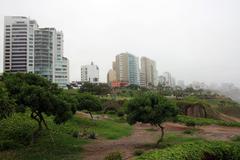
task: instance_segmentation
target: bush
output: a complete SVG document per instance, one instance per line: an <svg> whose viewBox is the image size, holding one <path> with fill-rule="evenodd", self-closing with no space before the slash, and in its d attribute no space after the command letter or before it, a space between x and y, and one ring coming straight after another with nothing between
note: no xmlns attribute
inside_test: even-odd
<svg viewBox="0 0 240 160"><path fill-rule="evenodd" d="M240 135L239 135L232 137L231 140L233 141L240 142Z"/></svg>
<svg viewBox="0 0 240 160"><path fill-rule="evenodd" d="M80 136L79 131L73 131L72 136L72 137L77 138L79 138L79 134Z"/></svg>
<svg viewBox="0 0 240 160"><path fill-rule="evenodd" d="M13 140L3 140L1 141L0 142L0 151L2 151L14 149L22 147L22 145L14 142Z"/></svg>
<svg viewBox="0 0 240 160"><path fill-rule="evenodd" d="M152 151L142 155L142 156L138 157L137 160L211 160L219 159L226 160L239 160L240 158L240 144L224 142L220 141L210 141L212 142L204 141L199 141L195 142L192 142L179 145L175 145L175 146L164 149Z"/></svg>
<svg viewBox="0 0 240 160"><path fill-rule="evenodd" d="M228 122L220 120L205 118L196 118L188 116L178 115L175 121L177 122L184 123L187 125L194 124L195 122L195 125L214 125L227 126L236 127L240 127L240 123L238 122Z"/></svg>
<svg viewBox="0 0 240 160"><path fill-rule="evenodd" d="M143 150L139 149L137 150L135 150L134 153L135 156L139 156L143 154L145 152Z"/></svg>
<svg viewBox="0 0 240 160"><path fill-rule="evenodd" d="M1 121L0 122L0 140L9 140L19 144L28 145L29 145L32 139L32 136L37 125L33 120L29 119L29 117L27 114L19 113L18 114L14 114L13 116L8 118Z"/></svg>
<svg viewBox="0 0 240 160"><path fill-rule="evenodd" d="M185 134L191 134L191 135L195 133L193 132L197 131L193 129L188 129L182 132Z"/></svg>
<svg viewBox="0 0 240 160"><path fill-rule="evenodd" d="M90 132L88 136L89 139L96 139L96 135L95 132Z"/></svg>
<svg viewBox="0 0 240 160"><path fill-rule="evenodd" d="M123 117L124 116L124 112L122 111L118 111L117 113L118 117Z"/></svg>
<svg viewBox="0 0 240 160"><path fill-rule="evenodd" d="M113 152L111 153L104 158L104 160L122 160L122 157L120 152Z"/></svg>
<svg viewBox="0 0 240 160"><path fill-rule="evenodd" d="M197 124L193 121L188 121L187 123L186 121L186 126L193 127L197 126L195 125Z"/></svg>

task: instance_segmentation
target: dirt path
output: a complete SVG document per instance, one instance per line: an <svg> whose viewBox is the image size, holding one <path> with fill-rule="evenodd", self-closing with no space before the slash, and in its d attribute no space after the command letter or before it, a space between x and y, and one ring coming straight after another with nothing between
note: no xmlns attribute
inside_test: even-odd
<svg viewBox="0 0 240 160"><path fill-rule="evenodd" d="M83 153L84 160L103 160L105 156L112 152L117 151L121 152L122 156L123 154L124 159L131 159L133 156L134 151L138 148L147 149L147 144L152 144L156 143L160 133L160 131L156 129L156 131L147 131L147 129L152 129L153 127L147 124L135 124L133 133L131 136L122 138L118 140L96 140L89 144L84 147L84 155ZM197 134L201 137L208 139L221 140L227 140L236 135L240 135L240 128L231 127L215 126L200 126L202 127L198 127L199 131ZM166 123L164 124L166 132L167 131L182 131L186 129L187 129L187 127L181 124L171 123Z"/></svg>

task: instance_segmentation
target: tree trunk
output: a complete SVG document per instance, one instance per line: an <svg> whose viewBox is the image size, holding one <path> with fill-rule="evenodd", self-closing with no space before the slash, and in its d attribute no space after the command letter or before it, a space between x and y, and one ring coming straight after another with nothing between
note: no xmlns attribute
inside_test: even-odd
<svg viewBox="0 0 240 160"><path fill-rule="evenodd" d="M90 115L92 120L93 120L93 116L91 112L89 112Z"/></svg>
<svg viewBox="0 0 240 160"><path fill-rule="evenodd" d="M159 143L163 141L164 133L164 127L160 125L157 125L160 127L161 131L161 136L159 140L157 141L157 145L159 145Z"/></svg>

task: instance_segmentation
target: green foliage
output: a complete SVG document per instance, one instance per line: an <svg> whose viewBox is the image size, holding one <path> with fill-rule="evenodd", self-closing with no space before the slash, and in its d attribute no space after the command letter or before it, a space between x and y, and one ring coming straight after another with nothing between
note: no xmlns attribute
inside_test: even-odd
<svg viewBox="0 0 240 160"><path fill-rule="evenodd" d="M162 123L168 120L177 116L178 111L176 105L164 97L157 95L159 94L153 93L148 93L141 96L138 96L129 101L127 105L127 120L129 124L135 124L136 122L149 123L155 126L157 126L161 128L161 136L157 143L158 144L163 140L164 134L164 127L161 126Z"/></svg>
<svg viewBox="0 0 240 160"><path fill-rule="evenodd" d="M42 127L42 122L47 129L47 125L43 117L43 113L49 116L51 115L55 116L54 121L59 124L62 123L71 118L72 113L71 110L71 106L65 101L59 97L61 90L57 86L57 85L52 83L46 79L38 75L30 73L23 73L9 74L5 73L3 77L3 81L11 96L16 99L17 107L16 111L23 111L30 107L31 113L31 118L37 121L39 126L39 131Z"/></svg>
<svg viewBox="0 0 240 160"><path fill-rule="evenodd" d="M136 97L128 102L127 106L128 120L129 123L132 124L137 123L135 122L149 123L153 125L159 125L170 118L175 117L177 114L177 109L175 105L167 99L156 94L152 93L148 93L141 96Z"/></svg>
<svg viewBox="0 0 240 160"><path fill-rule="evenodd" d="M82 110L86 110L91 113L91 112L95 112L103 110L102 109L102 108L100 100L96 97L88 93L84 93L82 94L78 94L77 98L78 102L77 110L81 111Z"/></svg>
<svg viewBox="0 0 240 160"><path fill-rule="evenodd" d="M97 95L105 95L110 94L111 90L111 89L108 84L102 83L98 84L86 82L80 87L80 91L81 93L85 93L85 92Z"/></svg>
<svg viewBox="0 0 240 160"><path fill-rule="evenodd" d="M198 130L196 129L193 128L189 129L183 131L184 134L188 134L192 135Z"/></svg>
<svg viewBox="0 0 240 160"><path fill-rule="evenodd" d="M135 149L134 154L135 156L139 156L143 154L144 152L144 150L140 149L136 150Z"/></svg>
<svg viewBox="0 0 240 160"><path fill-rule="evenodd" d="M240 144L223 142L218 142L212 141L214 142L202 141L198 141L196 142L192 142L174 146L165 149L152 151L145 154L137 158L137 160L198 160L213 159L236 160L240 159Z"/></svg>
<svg viewBox="0 0 240 160"><path fill-rule="evenodd" d="M196 125L195 121L188 121L187 123L186 121L186 126L193 127L197 126Z"/></svg>
<svg viewBox="0 0 240 160"><path fill-rule="evenodd" d="M236 142L240 142L240 135L237 135L233 137L232 136L231 140Z"/></svg>
<svg viewBox="0 0 240 160"><path fill-rule="evenodd" d="M176 119L176 122L185 123L187 125L191 124L200 125L200 126L203 125L214 125L227 126L236 127L240 127L240 123L238 122L228 122L220 120L211 119L207 118L196 118L188 116L178 115Z"/></svg>
<svg viewBox="0 0 240 160"><path fill-rule="evenodd" d="M9 94L6 89L1 83L0 86L0 120L4 118L7 118L8 117L14 112L15 108L15 103L13 99L9 97Z"/></svg>
<svg viewBox="0 0 240 160"><path fill-rule="evenodd" d="M0 143L0 151L3 151L16 149L22 147L23 147L23 146L19 144L14 142L13 140L1 140Z"/></svg>
<svg viewBox="0 0 240 160"><path fill-rule="evenodd" d="M20 114L15 114L12 116L2 120L1 122L0 120L0 141L7 140L15 142L16 144L29 145L32 139L32 137L36 124L33 120L29 119L27 114L19 113Z"/></svg>
<svg viewBox="0 0 240 160"><path fill-rule="evenodd" d="M111 153L104 158L104 160L122 160L122 157L120 152L113 152Z"/></svg>
<svg viewBox="0 0 240 160"><path fill-rule="evenodd" d="M117 139L126 136L130 135L132 131L132 127L125 123L119 123L114 120L103 120L93 121L90 119L80 117L76 115L71 119L63 124L57 125L53 122L53 116L47 117L45 116L46 121L51 129L52 130L42 130L40 135L36 140L36 142L28 146L21 147L18 140L19 132L28 133L27 135L31 135L37 128L37 123L33 120L29 118L29 110L25 113L17 113L12 116L7 118L0 121L0 145L4 143L5 149L14 149L14 146L20 146L14 150L10 150L11 154L7 154L4 152L0 152L0 157L13 160L13 159L22 160L40 160L44 159L49 160L55 159L74 160L81 159L81 154L83 145L87 143L89 139L77 138L73 137L74 130L78 134L83 128L87 128L89 133L93 133L98 136L109 139Z"/></svg>

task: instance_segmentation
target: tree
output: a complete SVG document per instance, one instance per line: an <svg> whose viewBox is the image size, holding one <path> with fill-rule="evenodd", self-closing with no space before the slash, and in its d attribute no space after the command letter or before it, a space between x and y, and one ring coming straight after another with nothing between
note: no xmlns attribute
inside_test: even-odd
<svg viewBox="0 0 240 160"><path fill-rule="evenodd" d="M87 93L85 92L97 95L105 95L111 93L111 89L108 84L104 83L100 83L98 84L86 82L85 83L84 82L80 88L80 92L83 93Z"/></svg>
<svg viewBox="0 0 240 160"><path fill-rule="evenodd" d="M82 110L87 110L93 120L92 112L101 111L102 109L102 107L99 99L96 97L88 93L83 93L85 94L80 94L77 96L78 102L77 110L81 111Z"/></svg>
<svg viewBox="0 0 240 160"><path fill-rule="evenodd" d="M172 103L167 99L155 93L147 93L143 95L136 97L129 101L127 105L127 115L128 113L127 119L129 124L135 124L136 122L149 123L155 126L160 127L161 131L161 135L160 138L157 143L158 144L163 140L164 134L164 128L161 124L171 118L176 117L176 116L178 112L176 105Z"/></svg>
<svg viewBox="0 0 240 160"><path fill-rule="evenodd" d="M0 120L8 117L14 112L15 108L15 104L14 100L9 97L9 94L6 89L1 83L0 86Z"/></svg>
<svg viewBox="0 0 240 160"><path fill-rule="evenodd" d="M49 116L53 114L55 123L59 124L64 122L70 118L72 114L70 106L67 102L60 98L59 97L60 92L61 94L61 89L58 88L57 85L52 83L46 79L42 77L35 74L29 73L24 73L8 74L4 73L3 80L10 94L10 96L15 98L17 103L16 110L19 111L24 111L28 108L30 108L31 114L31 118L37 121L39 126L38 130L42 130L42 123L48 130L48 127L43 115L44 114Z"/></svg>

